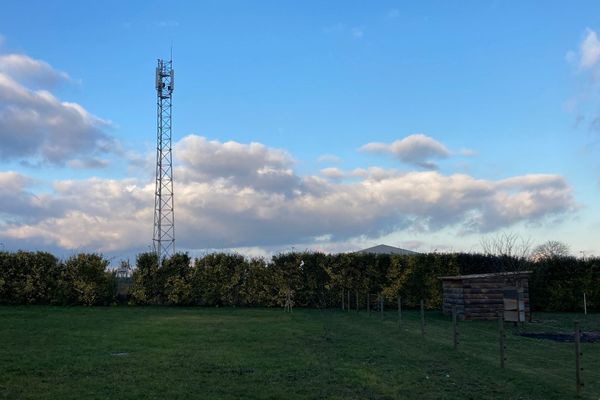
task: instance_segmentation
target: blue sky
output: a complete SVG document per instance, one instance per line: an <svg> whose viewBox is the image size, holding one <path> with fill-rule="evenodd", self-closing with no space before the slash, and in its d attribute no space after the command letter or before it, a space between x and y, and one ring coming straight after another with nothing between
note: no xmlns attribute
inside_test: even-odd
<svg viewBox="0 0 600 400"><path fill-rule="evenodd" d="M7 1L0 16L1 54L0 73L30 93L45 89L60 103L75 103L96 119L66 122L69 132L64 154L47 146L49 140L64 137L64 129L52 124L63 108L49 110L36 124L16 123L15 110L28 110L26 101L16 103L7 86L0 104L1 171L6 186L15 188L0 206L0 241L8 248L44 248L59 252L86 250L125 255L145 248L151 239L152 163L155 134L155 99L153 76L156 58L167 57L172 43L176 76L174 120L176 207L182 220L180 248L196 252L214 248L234 249L254 255L296 247L331 251L350 250L381 242L421 250L478 250L481 237L511 231L531 238L535 244L554 239L568 243L573 253L600 254L598 130L600 58L598 4L594 2L503 2L499 1L431 2L177 2L166 7L157 2ZM127 209L117 223L111 223L110 209ZM45 64L21 63L25 58Z"/></svg>

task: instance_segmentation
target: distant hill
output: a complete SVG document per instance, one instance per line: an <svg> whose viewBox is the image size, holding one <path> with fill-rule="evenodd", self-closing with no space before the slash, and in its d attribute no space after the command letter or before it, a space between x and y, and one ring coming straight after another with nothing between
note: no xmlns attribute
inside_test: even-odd
<svg viewBox="0 0 600 400"><path fill-rule="evenodd" d="M390 254L409 255L420 254L416 252L409 250L391 246L381 244L379 245L354 252L356 253L363 254L367 253L374 254Z"/></svg>

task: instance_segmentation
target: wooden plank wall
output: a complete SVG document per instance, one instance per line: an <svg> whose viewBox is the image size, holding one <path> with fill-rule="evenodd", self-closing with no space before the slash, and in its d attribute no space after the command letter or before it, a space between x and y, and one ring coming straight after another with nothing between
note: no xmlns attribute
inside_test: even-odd
<svg viewBox="0 0 600 400"><path fill-rule="evenodd" d="M460 280L443 280L443 313L446 315L452 315L452 307L456 306L458 315L461 316L464 314L465 303L464 302L464 297L462 281Z"/></svg>
<svg viewBox="0 0 600 400"><path fill-rule="evenodd" d="M503 309L503 289L507 286L511 286L504 277L487 277L471 279L457 280L443 280L443 313L450 316L452 311L452 306L457 306L458 315L462 319L496 319L498 315ZM529 301L528 280L522 277L520 284L524 288L523 293L524 298L526 319L529 319Z"/></svg>

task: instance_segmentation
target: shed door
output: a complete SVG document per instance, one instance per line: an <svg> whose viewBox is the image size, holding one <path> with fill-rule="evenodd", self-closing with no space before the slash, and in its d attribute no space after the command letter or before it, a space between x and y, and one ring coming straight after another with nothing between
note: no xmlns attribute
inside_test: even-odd
<svg viewBox="0 0 600 400"><path fill-rule="evenodd" d="M512 322L525 322L525 308L523 292L523 288L511 287L507 287L503 289L504 315L504 320Z"/></svg>

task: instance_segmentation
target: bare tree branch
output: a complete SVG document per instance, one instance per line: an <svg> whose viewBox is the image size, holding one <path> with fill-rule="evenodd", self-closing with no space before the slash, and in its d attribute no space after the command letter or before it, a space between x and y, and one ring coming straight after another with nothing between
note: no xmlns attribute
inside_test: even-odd
<svg viewBox="0 0 600 400"><path fill-rule="evenodd" d="M532 261L538 261L551 258L561 258L570 256L570 249L568 245L559 241L554 240L550 240L538 246L533 250L531 257Z"/></svg>

